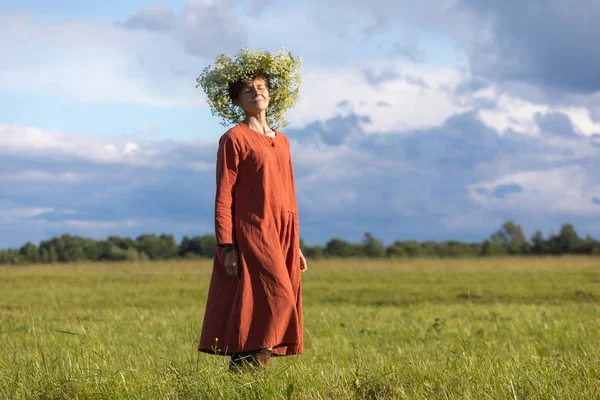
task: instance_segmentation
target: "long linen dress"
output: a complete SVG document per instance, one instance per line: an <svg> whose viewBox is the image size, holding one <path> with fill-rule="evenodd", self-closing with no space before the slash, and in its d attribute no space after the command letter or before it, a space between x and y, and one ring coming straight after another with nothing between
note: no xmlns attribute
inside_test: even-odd
<svg viewBox="0 0 600 400"><path fill-rule="evenodd" d="M202 330L198 349L203 352L222 355L273 347L273 355L303 354L303 331L299 244L298 211L289 139L277 130L275 139L251 130L245 123L240 123L225 133L219 140L216 168L215 228L217 244L236 243L239 256L239 277L230 277L224 269L225 254L222 248L218 248L214 260Z"/></svg>

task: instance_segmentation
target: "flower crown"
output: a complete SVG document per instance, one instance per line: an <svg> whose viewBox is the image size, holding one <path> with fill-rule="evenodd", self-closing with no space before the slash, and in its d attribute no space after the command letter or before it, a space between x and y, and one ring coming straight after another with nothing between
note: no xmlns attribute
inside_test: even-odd
<svg viewBox="0 0 600 400"><path fill-rule="evenodd" d="M229 85L236 82L247 82L258 76L264 76L268 79L271 99L267 111L267 123L275 129L290 125L284 118L284 113L296 104L300 90L301 78L298 70L302 65L302 59L298 57L294 58L289 51L282 49L275 53L270 53L264 50L251 51L245 47L236 56L235 60L224 54L217 56L214 65L206 67L197 79L197 89L200 85L205 93L213 116L217 115L221 117L221 124L225 126L241 122L246 116L240 107L234 105L229 95Z"/></svg>

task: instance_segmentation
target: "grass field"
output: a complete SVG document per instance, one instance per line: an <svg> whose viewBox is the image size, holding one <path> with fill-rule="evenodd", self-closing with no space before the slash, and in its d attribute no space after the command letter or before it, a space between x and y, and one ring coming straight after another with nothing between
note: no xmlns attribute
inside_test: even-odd
<svg viewBox="0 0 600 400"><path fill-rule="evenodd" d="M243 375L227 373L227 359L196 352L211 266L211 261L191 261L151 263L58 265L0 268L0 395L2 399L359 399L587 399L600 398L600 258L504 258L481 260L405 260L401 261L341 260L310 262L304 281L305 355L275 359L267 372Z"/></svg>

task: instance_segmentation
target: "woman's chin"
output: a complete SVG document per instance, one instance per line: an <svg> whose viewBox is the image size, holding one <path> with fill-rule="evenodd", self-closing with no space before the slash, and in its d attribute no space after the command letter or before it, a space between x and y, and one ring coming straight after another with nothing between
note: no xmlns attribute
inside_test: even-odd
<svg viewBox="0 0 600 400"><path fill-rule="evenodd" d="M255 115L257 114L261 114L262 112L266 112L267 108L268 107L260 106L256 106L254 107L250 107L244 110L246 113L247 114Z"/></svg>

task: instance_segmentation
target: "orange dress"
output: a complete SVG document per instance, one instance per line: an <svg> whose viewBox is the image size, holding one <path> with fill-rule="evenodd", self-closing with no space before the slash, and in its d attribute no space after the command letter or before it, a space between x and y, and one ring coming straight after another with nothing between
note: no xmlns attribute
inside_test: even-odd
<svg viewBox="0 0 600 400"><path fill-rule="evenodd" d="M253 131L245 123L240 123L225 133L219 140L216 169L215 227L217 244L236 243L239 256L239 277L230 277L224 269L225 254L222 248L218 248L214 260L202 330L198 350L204 352L222 355L273 347L273 355L303 354L303 328L300 268L298 211L289 142L286 136L277 131L275 139Z"/></svg>

